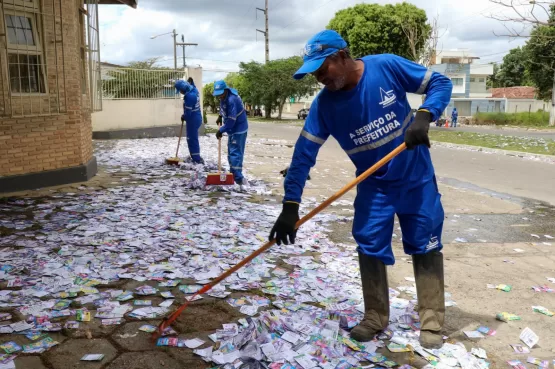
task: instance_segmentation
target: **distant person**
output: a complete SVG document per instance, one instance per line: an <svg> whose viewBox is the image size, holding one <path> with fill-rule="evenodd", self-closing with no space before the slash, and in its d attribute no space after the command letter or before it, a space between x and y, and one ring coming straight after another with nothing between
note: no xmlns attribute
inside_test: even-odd
<svg viewBox="0 0 555 369"><path fill-rule="evenodd" d="M452 127L456 127L457 126L458 112L456 108L454 108L452 112L451 119L452 117Z"/></svg>
<svg viewBox="0 0 555 369"><path fill-rule="evenodd" d="M248 130L248 122L243 103L236 89L228 87L224 80L215 81L213 95L219 97L220 101L220 114L223 124L218 130L216 134L217 139L220 140L224 133L228 133L228 160L231 172L234 176L235 181L240 187L242 191L247 182L243 175L242 170L245 149Z"/></svg>
<svg viewBox="0 0 555 369"><path fill-rule="evenodd" d="M183 114L181 118L182 123L186 121L186 129L188 148L192 162L196 164L205 164L200 154L199 136L198 132L202 122L202 116L200 108L200 96L198 91L194 84L181 80L175 82L175 88L184 95Z"/></svg>

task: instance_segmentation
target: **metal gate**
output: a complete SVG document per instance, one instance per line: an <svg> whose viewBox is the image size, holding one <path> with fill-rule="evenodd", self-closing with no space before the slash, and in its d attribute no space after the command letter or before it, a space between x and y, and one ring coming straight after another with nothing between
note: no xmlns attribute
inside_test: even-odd
<svg viewBox="0 0 555 369"><path fill-rule="evenodd" d="M87 25L86 29L87 37L87 67L89 78L89 90L91 111L102 111L102 86L101 75L100 52L99 27L98 6L98 0L86 0L86 13Z"/></svg>

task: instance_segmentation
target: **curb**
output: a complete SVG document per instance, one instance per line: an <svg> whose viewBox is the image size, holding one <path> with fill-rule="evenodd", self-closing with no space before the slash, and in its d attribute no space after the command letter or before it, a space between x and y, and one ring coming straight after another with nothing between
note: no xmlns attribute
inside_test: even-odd
<svg viewBox="0 0 555 369"><path fill-rule="evenodd" d="M488 148L480 146L469 145L463 144L458 144L440 141L433 141L432 139L432 143L441 147L452 148L458 148L470 151L482 152L517 157L525 159L545 162L551 164L555 164L555 155L535 154L524 152L499 149Z"/></svg>

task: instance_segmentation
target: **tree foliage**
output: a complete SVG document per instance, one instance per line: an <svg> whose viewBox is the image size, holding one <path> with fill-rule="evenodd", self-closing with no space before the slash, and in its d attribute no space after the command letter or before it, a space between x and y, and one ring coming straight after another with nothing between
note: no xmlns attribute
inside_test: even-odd
<svg viewBox="0 0 555 369"><path fill-rule="evenodd" d="M529 77L528 68L528 53L526 48L517 47L517 48L511 50L503 59L503 63L500 65L495 77L497 86L495 87L511 87L532 85L532 82Z"/></svg>
<svg viewBox="0 0 555 369"><path fill-rule="evenodd" d="M540 24L535 26L526 45L527 55L527 63L530 77L537 89L539 98L547 101L552 98L552 92L555 75L555 3L550 6L550 15L548 24Z"/></svg>
<svg viewBox="0 0 555 369"><path fill-rule="evenodd" d="M283 59L273 60L265 64L258 63L253 61L246 63L240 63L240 71L238 75L233 75L229 76L229 82L235 84L234 88L237 88L244 102L256 106L265 105L266 117L269 118L271 111L278 110L278 119L281 119L282 110L285 103L290 97L300 97L312 94L318 86L317 82L313 76L309 75L300 80L293 79L292 76L303 63L302 58L298 56Z"/></svg>
<svg viewBox="0 0 555 369"><path fill-rule="evenodd" d="M224 80L229 87L235 88L238 92L240 96L242 96L246 93L244 77L241 74L237 72L232 72L227 75Z"/></svg>
<svg viewBox="0 0 555 369"><path fill-rule="evenodd" d="M427 41L430 37L431 27L427 22L427 17L425 11L411 4L404 2L396 5L360 4L338 11L326 28L335 30L346 40L354 57L360 57L373 54L392 53L413 60L418 61ZM409 32L412 37L407 37Z"/></svg>
<svg viewBox="0 0 555 369"><path fill-rule="evenodd" d="M217 97L213 96L214 88L214 82L210 82L212 83L205 84L203 88L203 110L208 110L206 109L210 108L211 112L214 113L218 112L219 106L219 101Z"/></svg>
<svg viewBox="0 0 555 369"><path fill-rule="evenodd" d="M499 73L499 68L500 70L499 64L495 63L489 63L493 65L493 74L487 77L486 84L487 89L491 88L495 88L500 87L499 82L497 78L497 74Z"/></svg>
<svg viewBox="0 0 555 369"><path fill-rule="evenodd" d="M182 77L182 73L178 72L166 67L157 66L158 58L153 58L143 61L130 62L124 69L109 70L107 73L108 78L102 81L103 95L113 98L149 98L173 96L175 94L174 81Z"/></svg>

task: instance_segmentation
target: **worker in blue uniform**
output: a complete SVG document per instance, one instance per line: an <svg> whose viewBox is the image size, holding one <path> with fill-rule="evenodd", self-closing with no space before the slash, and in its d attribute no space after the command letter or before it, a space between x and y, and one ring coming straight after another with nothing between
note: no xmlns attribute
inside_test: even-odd
<svg viewBox="0 0 555 369"><path fill-rule="evenodd" d="M184 102L183 106L184 112L181 117L181 121L186 123L186 131L188 147L192 162L196 164L204 164L204 160L202 158L200 153L199 136L198 132L202 122L202 117L200 107L200 97L199 92L195 86L183 80L177 80L174 87L182 94L184 95Z"/></svg>
<svg viewBox="0 0 555 369"><path fill-rule="evenodd" d="M248 124L247 117L242 100L239 96L237 90L228 87L224 80L215 81L213 95L219 97L220 101L220 114L223 124L218 130L216 134L217 139L221 139L223 133L227 133L229 137L228 144L228 160L231 172L234 176L234 180L240 187L242 191L247 182L243 175L242 171L248 128Z"/></svg>
<svg viewBox="0 0 555 369"><path fill-rule="evenodd" d="M319 149L330 135L336 139L355 165L358 176L405 141L408 148L373 175L358 185L354 208L353 235L357 243L365 309L364 319L351 332L351 337L362 342L369 341L389 324L389 299L386 266L394 264L391 242L395 215L399 217L405 253L412 255L418 296L418 310L421 324L420 343L427 348L441 347L443 343L441 332L444 320L444 278L441 236L444 216L429 150L430 144L428 133L430 123L439 117L450 100L452 85L448 78L398 56L388 54L367 56L356 60L351 57L346 42L334 30L325 30L314 36L305 46L304 65L292 76L298 80L311 72L325 87L313 102L302 132L296 144L291 164L284 183L283 209L270 234L270 239L276 239L278 244L294 243L296 234L295 225L299 218L299 204L310 168L314 166ZM427 98L414 116L407 99L407 93L425 94Z"/></svg>
<svg viewBox="0 0 555 369"><path fill-rule="evenodd" d="M455 128L457 127L458 113L457 108L455 107L452 112L451 119L452 117L452 124L451 126Z"/></svg>

